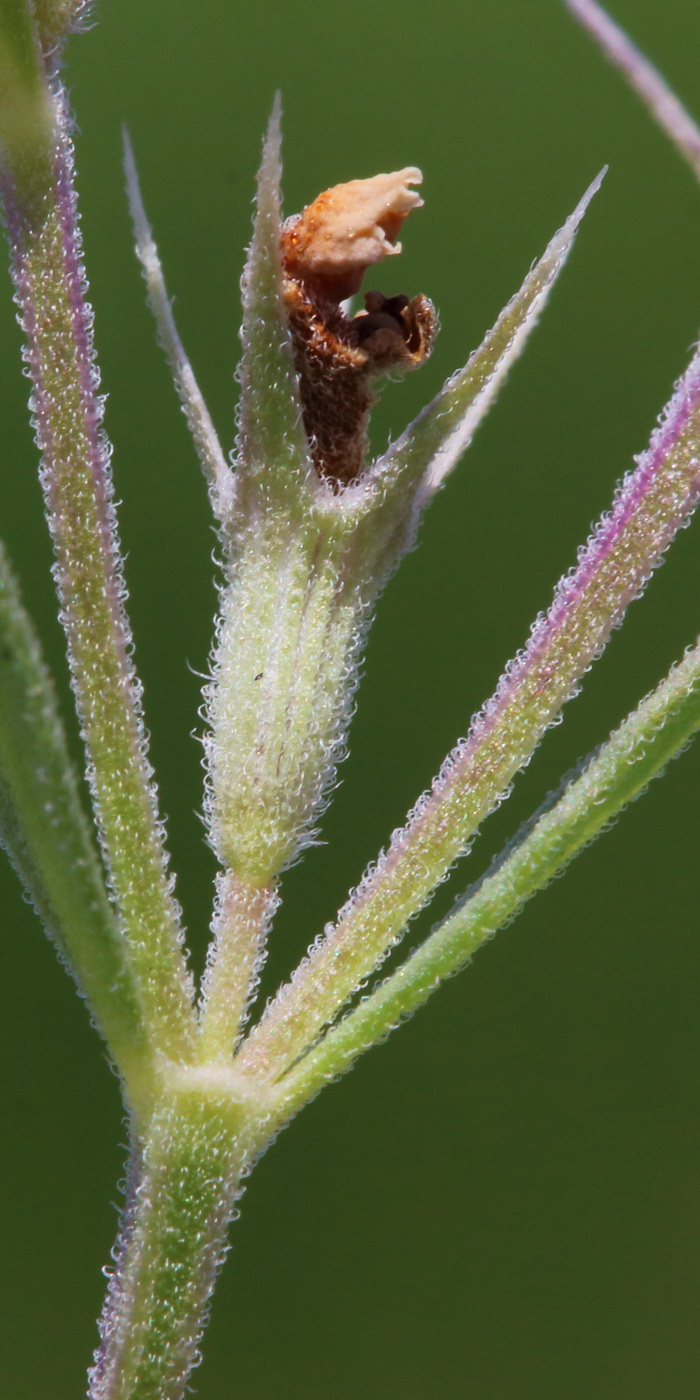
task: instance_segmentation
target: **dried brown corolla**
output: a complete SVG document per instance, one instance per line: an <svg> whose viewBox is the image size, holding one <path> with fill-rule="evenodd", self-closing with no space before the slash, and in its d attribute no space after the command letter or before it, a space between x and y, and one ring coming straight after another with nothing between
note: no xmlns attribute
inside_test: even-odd
<svg viewBox="0 0 700 1400"><path fill-rule="evenodd" d="M364 309L350 316L342 303L359 291L366 269L401 250L398 236L406 216L424 202L411 186L423 180L420 170L410 166L404 170L338 185L318 196L304 211L285 222L281 238L285 302L291 325L305 425L316 467L321 476L342 486L360 476L367 452L367 425L378 379L386 373L412 369L422 364L431 351L438 326L434 305L424 296L384 295L377 291L366 292Z"/></svg>

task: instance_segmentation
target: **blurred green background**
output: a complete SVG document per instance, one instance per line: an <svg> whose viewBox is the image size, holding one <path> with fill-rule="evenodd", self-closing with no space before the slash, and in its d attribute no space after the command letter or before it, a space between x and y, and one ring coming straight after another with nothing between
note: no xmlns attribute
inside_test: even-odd
<svg viewBox="0 0 700 1400"><path fill-rule="evenodd" d="M386 591L370 641L349 759L319 847L287 877L266 990L290 968L413 801L484 698L651 429L700 325L700 189L556 0L406 0L233 4L226 0L103 0L96 28L74 41L67 70L77 116L82 207L136 637L157 771L198 968L205 944L213 861L202 841L196 673L206 667L213 602L212 536L203 486L151 328L132 251L120 172L119 123L128 122L183 334L223 437L230 443L240 270L262 130L277 86L285 98L286 210L295 211L328 184L412 163L424 168L426 207L406 225L403 257L378 278L384 291L428 292L440 306L443 328L433 360L418 376L386 390L374 423L377 444L402 426L475 345L600 166L611 167L541 327L466 460L427 516L419 546ZM692 1400L700 1386L700 966L696 747L409 1025L318 1101L282 1137L252 1178L218 1291L196 1386L200 1399L401 1400ZM2 1032L2 1392L14 1400L75 1400L82 1394L112 1238L126 1135L117 1090L83 1008L3 865ZM599 664L436 907L442 911L577 759L598 743L694 637L698 626L697 525L683 536ZM3 404L3 529L70 709L9 290L0 306ZM616 0L615 13L699 111L700 9L690 0Z"/></svg>

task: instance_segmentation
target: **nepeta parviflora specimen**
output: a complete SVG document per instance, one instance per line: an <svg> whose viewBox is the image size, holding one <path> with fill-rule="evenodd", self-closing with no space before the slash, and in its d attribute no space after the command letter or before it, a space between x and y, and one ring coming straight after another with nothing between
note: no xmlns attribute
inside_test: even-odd
<svg viewBox="0 0 700 1400"><path fill-rule="evenodd" d="M125 162L136 244L158 330L203 469L219 534L220 602L205 702L206 818L219 865L208 962L198 993L187 969L181 913L175 901L134 667L75 197L69 107L59 78L63 42L87 17L81 0L0 0L0 136L3 201L59 595L92 801L95 832L84 817L47 669L4 551L0 557L0 830L9 858L84 997L120 1077L132 1132L127 1196L90 1384L90 1400L179 1400L189 1380L240 1185L266 1147L296 1112L423 1002L639 793L700 726L700 642L693 647L413 953L383 980L378 969L509 788L697 504L700 493L700 356L694 356L643 453L467 733L301 964L263 1010L253 1004L282 874L314 836L345 742L361 650L380 589L414 541L422 513L458 462L538 320L602 177L595 180L469 360L381 457L368 458L368 418L382 377L418 368L430 353L438 320L430 300L365 290L368 272L399 253L402 225L421 201L416 167L335 186L283 223L280 200L280 110L276 103L265 141L244 279L238 434L232 465L222 450L178 335L127 139ZM566 1L627 76L698 172L700 133L656 73L592 0Z"/></svg>

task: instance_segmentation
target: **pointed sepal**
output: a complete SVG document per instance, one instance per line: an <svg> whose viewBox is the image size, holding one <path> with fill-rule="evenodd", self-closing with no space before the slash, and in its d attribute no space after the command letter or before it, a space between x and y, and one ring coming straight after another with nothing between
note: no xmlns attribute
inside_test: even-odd
<svg viewBox="0 0 700 1400"><path fill-rule="evenodd" d="M177 329L158 251L144 207L132 145L125 127L123 134L126 187L134 231L136 253L143 271L149 305L155 320L158 339L166 357L204 475L208 484L213 510L219 520L224 521L229 517L233 490L233 473L222 449L210 415Z"/></svg>
<svg viewBox="0 0 700 1400"><path fill-rule="evenodd" d="M594 180L567 221L557 233L464 368L456 373L381 458L372 465L357 484L349 487L339 496L333 495L324 482L317 489L319 510L326 512L329 522L342 518L348 531L347 569L353 571L355 586L362 590L368 600L375 596L404 553L412 546L421 513L467 449L477 429L496 398L510 370L523 351L540 318L550 294L568 258L581 222L606 173L604 169Z"/></svg>
<svg viewBox="0 0 700 1400"><path fill-rule="evenodd" d="M292 504L299 494L305 497L313 469L304 428L293 349L283 295L283 277L280 248L281 229L281 101L277 95L265 138L258 180L253 233L242 280L243 314L241 333L243 353L238 375L241 387L237 455L238 490L245 495L246 487L255 481L267 504Z"/></svg>

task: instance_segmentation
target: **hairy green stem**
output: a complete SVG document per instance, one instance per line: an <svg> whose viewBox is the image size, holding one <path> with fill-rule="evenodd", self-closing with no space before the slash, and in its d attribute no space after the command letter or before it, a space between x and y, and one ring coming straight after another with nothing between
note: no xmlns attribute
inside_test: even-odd
<svg viewBox="0 0 700 1400"><path fill-rule="evenodd" d="M89 759L89 771L105 857L140 991L145 1019L154 1043L165 1054L178 1060L193 1053L195 1030L191 991L182 954L180 922L167 871L140 706L140 689L131 660L132 645L123 602L124 593L109 476L109 448L103 434L91 335L91 314L84 297L85 283L72 182L72 150L68 134L64 95L55 83L44 92L54 111L53 129L47 138L4 147L3 189L17 295L27 341L26 358L33 384L33 405L38 442L43 453L42 477L56 556L56 577L68 643L73 683Z"/></svg>
<svg viewBox="0 0 700 1400"><path fill-rule="evenodd" d="M226 1249L226 1232L250 1152L250 1115L244 1085L237 1086L230 1071L209 1069L171 1072L143 1145L136 1151L122 1237L117 1247L117 1265L109 1287L101 1328L102 1343L90 1379L89 1400L181 1400L191 1368L198 1362L198 1348L216 1275Z"/></svg>

